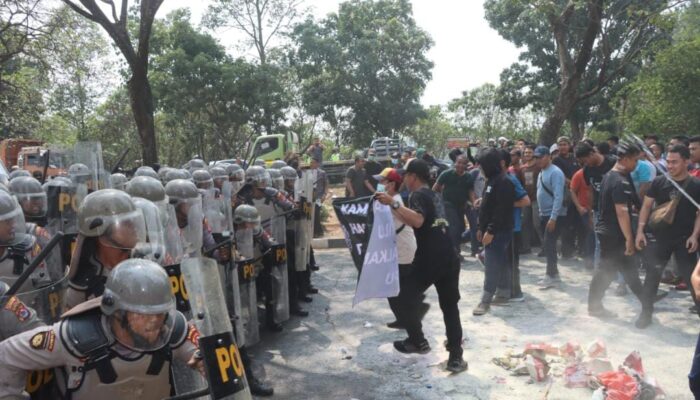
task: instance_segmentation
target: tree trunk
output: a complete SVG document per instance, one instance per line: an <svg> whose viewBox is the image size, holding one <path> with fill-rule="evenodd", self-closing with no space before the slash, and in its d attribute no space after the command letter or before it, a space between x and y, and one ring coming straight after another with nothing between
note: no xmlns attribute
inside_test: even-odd
<svg viewBox="0 0 700 400"><path fill-rule="evenodd" d="M583 137L583 131L580 123L579 122L577 117L572 113L569 119L569 122L571 131L571 135L572 143L576 143L580 141Z"/></svg>
<svg viewBox="0 0 700 400"><path fill-rule="evenodd" d="M154 117L152 91L147 76L146 68L134 68L132 71L132 76L127 83L129 93L131 102L131 106L141 143L142 165L152 165L158 162L157 145L155 134Z"/></svg>
<svg viewBox="0 0 700 400"><path fill-rule="evenodd" d="M547 118L543 125L540 135L540 144L549 146L555 142L561 131L563 124L569 117L577 101L579 79L568 79L561 88L553 110Z"/></svg>

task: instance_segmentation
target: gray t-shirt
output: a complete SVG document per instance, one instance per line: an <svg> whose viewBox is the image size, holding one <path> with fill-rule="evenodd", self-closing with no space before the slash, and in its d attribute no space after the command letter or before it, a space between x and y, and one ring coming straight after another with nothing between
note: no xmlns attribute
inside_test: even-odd
<svg viewBox="0 0 700 400"><path fill-rule="evenodd" d="M321 164L323 160L323 149L320 145L318 146L313 145L309 148L308 153L312 159L317 159Z"/></svg>
<svg viewBox="0 0 700 400"><path fill-rule="evenodd" d="M364 169L357 169L354 165L347 170L346 174L346 178L350 180L351 185L355 193L355 197L361 197L368 196L372 194L366 186L365 181L367 180L366 173ZM350 197L350 193L346 190L346 197Z"/></svg>

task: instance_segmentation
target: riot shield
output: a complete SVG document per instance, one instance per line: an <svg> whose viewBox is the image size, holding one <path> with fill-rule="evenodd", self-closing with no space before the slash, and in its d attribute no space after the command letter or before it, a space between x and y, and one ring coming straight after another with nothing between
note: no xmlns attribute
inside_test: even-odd
<svg viewBox="0 0 700 400"><path fill-rule="evenodd" d="M189 258L184 260L182 265L186 284L189 289L190 302L200 336L198 341L200 350L204 363L212 399L224 399L247 400L252 399L246 378L243 365L227 314L226 304L219 279L218 266L214 260L206 258ZM174 379L177 389L177 383L181 377L174 374Z"/></svg>
<svg viewBox="0 0 700 400"><path fill-rule="evenodd" d="M152 202L146 199L135 197L132 199L134 204L143 213L146 228L147 238L147 243L138 243L132 252L132 257L147 259L162 265L164 260L166 251L165 238L165 232L162 224L163 220L160 214L160 209Z"/></svg>
<svg viewBox="0 0 700 400"><path fill-rule="evenodd" d="M226 201L224 196L216 189L204 190L202 199L203 203L203 210L204 216L213 234L220 234L228 230L229 226L228 217L226 211Z"/></svg>
<svg viewBox="0 0 700 400"><path fill-rule="evenodd" d="M274 312L274 322L281 323L289 319L290 315L289 298L289 289L287 263L286 238L286 216L283 214L278 214L271 219L270 224L270 231L276 242L269 254L274 264L271 274L275 307Z"/></svg>
<svg viewBox="0 0 700 400"><path fill-rule="evenodd" d="M313 177L310 171L304 169L300 179L298 179L295 185L295 200L300 204L301 216L296 224L296 233L295 254L296 271L301 272L305 271L309 262L310 256L310 250L313 228L312 222L313 212Z"/></svg>
<svg viewBox="0 0 700 400"><path fill-rule="evenodd" d="M83 184L88 193L102 189L111 188L111 173L105 169L102 154L101 142L77 142L73 149L73 156L72 163L85 165L87 168L87 173L81 173L80 176L69 176L74 183L78 186L76 191L80 195L83 191ZM70 175L71 168L69 166L69 175Z"/></svg>
<svg viewBox="0 0 700 400"><path fill-rule="evenodd" d="M33 290L17 294L16 297L25 305L35 310L38 318L46 324L49 325L59 321L60 317L63 313L64 295L68 285L68 279L67 275L55 281L51 282L44 286ZM9 303L6 307L12 307Z"/></svg>
<svg viewBox="0 0 700 400"><path fill-rule="evenodd" d="M238 255L236 262L236 269L238 273L238 279L240 294L240 317L243 330L235 333L241 337L241 346L252 346L260 340L259 333L257 305L256 270L254 263L254 248L253 231L251 227L246 229L238 229L235 233L236 247Z"/></svg>

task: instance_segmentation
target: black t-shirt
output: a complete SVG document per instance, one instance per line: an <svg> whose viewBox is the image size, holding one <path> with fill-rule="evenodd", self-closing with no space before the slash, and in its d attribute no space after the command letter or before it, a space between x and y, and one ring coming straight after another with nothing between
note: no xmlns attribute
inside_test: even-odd
<svg viewBox="0 0 700 400"><path fill-rule="evenodd" d="M660 235L656 235L658 240L666 239L676 239L682 237L687 237L691 235L693 230L697 211L694 205L674 187L672 183L664 176L658 176L653 181L645 196L655 199L656 206L659 206L669 201L676 196L680 196L673 224ZM686 180L680 181L675 181L695 200L700 202L700 180L689 175Z"/></svg>
<svg viewBox="0 0 700 400"><path fill-rule="evenodd" d="M555 157L552 161L552 163L561 169L564 174L566 178L570 180L573 176L574 173L580 169L575 157L569 152L569 156L565 158L560 156Z"/></svg>
<svg viewBox="0 0 700 400"><path fill-rule="evenodd" d="M366 174L364 169L358 169L354 166L348 169L346 173L346 178L349 179L352 187L355 192L355 197L361 197L368 196L372 194L366 186L365 183L366 178ZM350 196L346 188L346 197Z"/></svg>
<svg viewBox="0 0 700 400"><path fill-rule="evenodd" d="M628 175L612 170L604 176L602 182L599 202L600 210L600 216L596 226L596 231L599 235L620 240L624 240L624 236L620 227L615 208L615 204L623 204L627 206L631 218L633 210L639 207L640 202L631 179Z"/></svg>
<svg viewBox="0 0 700 400"><path fill-rule="evenodd" d="M447 230L448 223L445 217L445 212L441 197L436 193L424 186L423 188L411 193L409 199L409 208L421 214L424 218L424 222L420 228L414 228L417 245L415 258L420 267L427 266L422 264L433 262L440 260L445 260L454 251L450 243L450 239Z"/></svg>
<svg viewBox="0 0 700 400"><path fill-rule="evenodd" d="M365 164L364 168L366 172L367 178L371 185L376 189L378 182L372 176L377 175L383 171L384 167L379 163L373 160L368 160Z"/></svg>
<svg viewBox="0 0 700 400"><path fill-rule="evenodd" d="M604 156L603 162L598 167L590 167L588 166L584 167L584 179L587 185L591 187L593 191L593 203L592 208L594 211L598 211L598 205L601 185L604 175L612 169L616 162L616 158L609 156Z"/></svg>

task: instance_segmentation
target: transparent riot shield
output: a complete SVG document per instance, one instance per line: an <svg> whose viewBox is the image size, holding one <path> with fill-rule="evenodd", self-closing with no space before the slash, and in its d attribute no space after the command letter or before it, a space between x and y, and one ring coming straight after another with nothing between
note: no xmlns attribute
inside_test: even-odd
<svg viewBox="0 0 700 400"><path fill-rule="evenodd" d="M295 199L300 205L301 215L296 225L296 234L295 253L296 271L300 272L305 271L309 262L311 241L313 236L312 232L313 203L313 177L310 171L304 169L300 179L298 179L295 185Z"/></svg>
<svg viewBox="0 0 700 400"><path fill-rule="evenodd" d="M165 233L159 208L151 201L141 198L135 197L132 202L143 213L146 229L147 239L147 243L138 243L132 252L132 257L147 259L162 265L164 260L166 251L165 238Z"/></svg>
<svg viewBox="0 0 700 400"><path fill-rule="evenodd" d="M60 245L60 252L63 264L66 265L70 264L70 259L78 232L77 223L77 213L79 206L78 198L76 196L75 186L68 179L62 178L55 178L48 182L46 186L47 196L47 223L46 228L52 236L59 231L64 233L64 237Z"/></svg>
<svg viewBox="0 0 700 400"><path fill-rule="evenodd" d="M72 164L81 164L87 167L87 171L79 171L77 176L71 176L71 168L69 167L69 176L78 187L78 192L83 193L82 186L85 185L88 194L97 190L111 188L111 173L105 169L102 154L101 142L77 142L74 146Z"/></svg>
<svg viewBox="0 0 700 400"><path fill-rule="evenodd" d="M274 313L274 322L281 323L289 319L290 315L289 298L289 289L287 263L286 238L286 216L283 214L279 214L272 218L270 225L270 231L276 243L269 253L274 266L271 272L274 302L275 306Z"/></svg>
<svg viewBox="0 0 700 400"><path fill-rule="evenodd" d="M60 317L63 313L64 295L68 285L68 277L64 275L61 279L51 282L42 287L29 291L17 294L16 297L25 305L35 310L38 318L46 324L49 325L59 321ZM9 302L6 307L13 307ZM24 312L21 310L17 310L18 313Z"/></svg>
<svg viewBox="0 0 700 400"><path fill-rule="evenodd" d="M235 230L235 238L237 251L239 258L235 261L238 274L238 279L240 294L240 299L242 332L236 332L243 339L241 345L251 346L259 342L259 333L257 303L257 291L255 279L257 275L254 263L254 251L253 228Z"/></svg>
<svg viewBox="0 0 700 400"><path fill-rule="evenodd" d="M204 216L208 224L210 229L213 234L220 234L229 230L229 223L226 208L226 201L223 195L216 189L210 189L203 192L203 208Z"/></svg>
<svg viewBox="0 0 700 400"><path fill-rule="evenodd" d="M185 281L189 289L190 302L200 336L198 341L200 350L204 363L208 382L212 399L223 399L248 400L252 398L246 379L243 365L237 344L233 334L231 325L227 317L227 311L226 304L219 279L218 266L214 260L206 258L187 258L182 263ZM182 394L177 386L180 376L174 375L177 393Z"/></svg>

